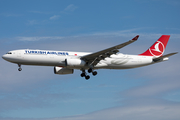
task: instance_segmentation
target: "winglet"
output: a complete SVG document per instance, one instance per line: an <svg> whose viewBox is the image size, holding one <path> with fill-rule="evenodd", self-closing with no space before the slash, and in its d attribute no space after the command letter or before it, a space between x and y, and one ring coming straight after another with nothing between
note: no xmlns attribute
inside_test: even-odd
<svg viewBox="0 0 180 120"><path fill-rule="evenodd" d="M133 41L137 40L139 37L139 35L138 35L131 40L135 40Z"/></svg>

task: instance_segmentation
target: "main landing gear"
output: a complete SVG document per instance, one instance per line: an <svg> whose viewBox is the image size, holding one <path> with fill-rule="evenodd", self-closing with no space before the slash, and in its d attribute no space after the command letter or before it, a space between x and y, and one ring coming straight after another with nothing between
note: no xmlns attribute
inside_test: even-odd
<svg viewBox="0 0 180 120"><path fill-rule="evenodd" d="M81 77L85 77L86 80L90 79L90 76L88 75L87 74L84 69L83 71L82 69ZM91 67L89 70L88 68L88 73L92 73L93 76L97 75L97 71L93 71L93 69Z"/></svg>
<svg viewBox="0 0 180 120"><path fill-rule="evenodd" d="M21 64L18 64L18 68L19 66L18 71L22 71Z"/></svg>
<svg viewBox="0 0 180 120"><path fill-rule="evenodd" d="M92 73L93 76L97 75L97 71L93 71L93 69L91 68L87 70L89 71L87 72Z"/></svg>

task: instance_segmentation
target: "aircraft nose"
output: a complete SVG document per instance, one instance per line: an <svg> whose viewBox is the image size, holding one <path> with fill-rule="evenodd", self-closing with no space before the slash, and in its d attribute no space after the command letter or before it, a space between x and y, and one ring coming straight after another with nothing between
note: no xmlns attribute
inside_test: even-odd
<svg viewBox="0 0 180 120"><path fill-rule="evenodd" d="M5 61L7 57L6 54L2 56L2 57Z"/></svg>
<svg viewBox="0 0 180 120"><path fill-rule="evenodd" d="M5 59L5 56L3 54L2 58Z"/></svg>

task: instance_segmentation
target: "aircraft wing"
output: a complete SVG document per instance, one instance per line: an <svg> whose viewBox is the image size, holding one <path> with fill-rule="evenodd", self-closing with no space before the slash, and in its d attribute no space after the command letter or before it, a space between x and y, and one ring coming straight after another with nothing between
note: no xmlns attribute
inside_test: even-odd
<svg viewBox="0 0 180 120"><path fill-rule="evenodd" d="M137 35L137 36L133 38L133 39L126 42L112 47L101 51L86 55L81 57L81 59L87 62L89 62L87 63L91 66L92 64L92 66L96 65L99 61L106 58L106 57L110 57L110 55L115 54L120 51L117 49L120 49L134 42L135 41L139 38L139 35Z"/></svg>

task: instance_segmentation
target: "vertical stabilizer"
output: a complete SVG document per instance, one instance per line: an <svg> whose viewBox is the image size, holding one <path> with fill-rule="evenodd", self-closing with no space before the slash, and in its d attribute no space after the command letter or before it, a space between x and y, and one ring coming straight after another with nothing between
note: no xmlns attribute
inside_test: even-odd
<svg viewBox="0 0 180 120"><path fill-rule="evenodd" d="M165 50L167 44L170 37L170 35L162 35L148 50L141 54L138 55L149 56L162 56Z"/></svg>

